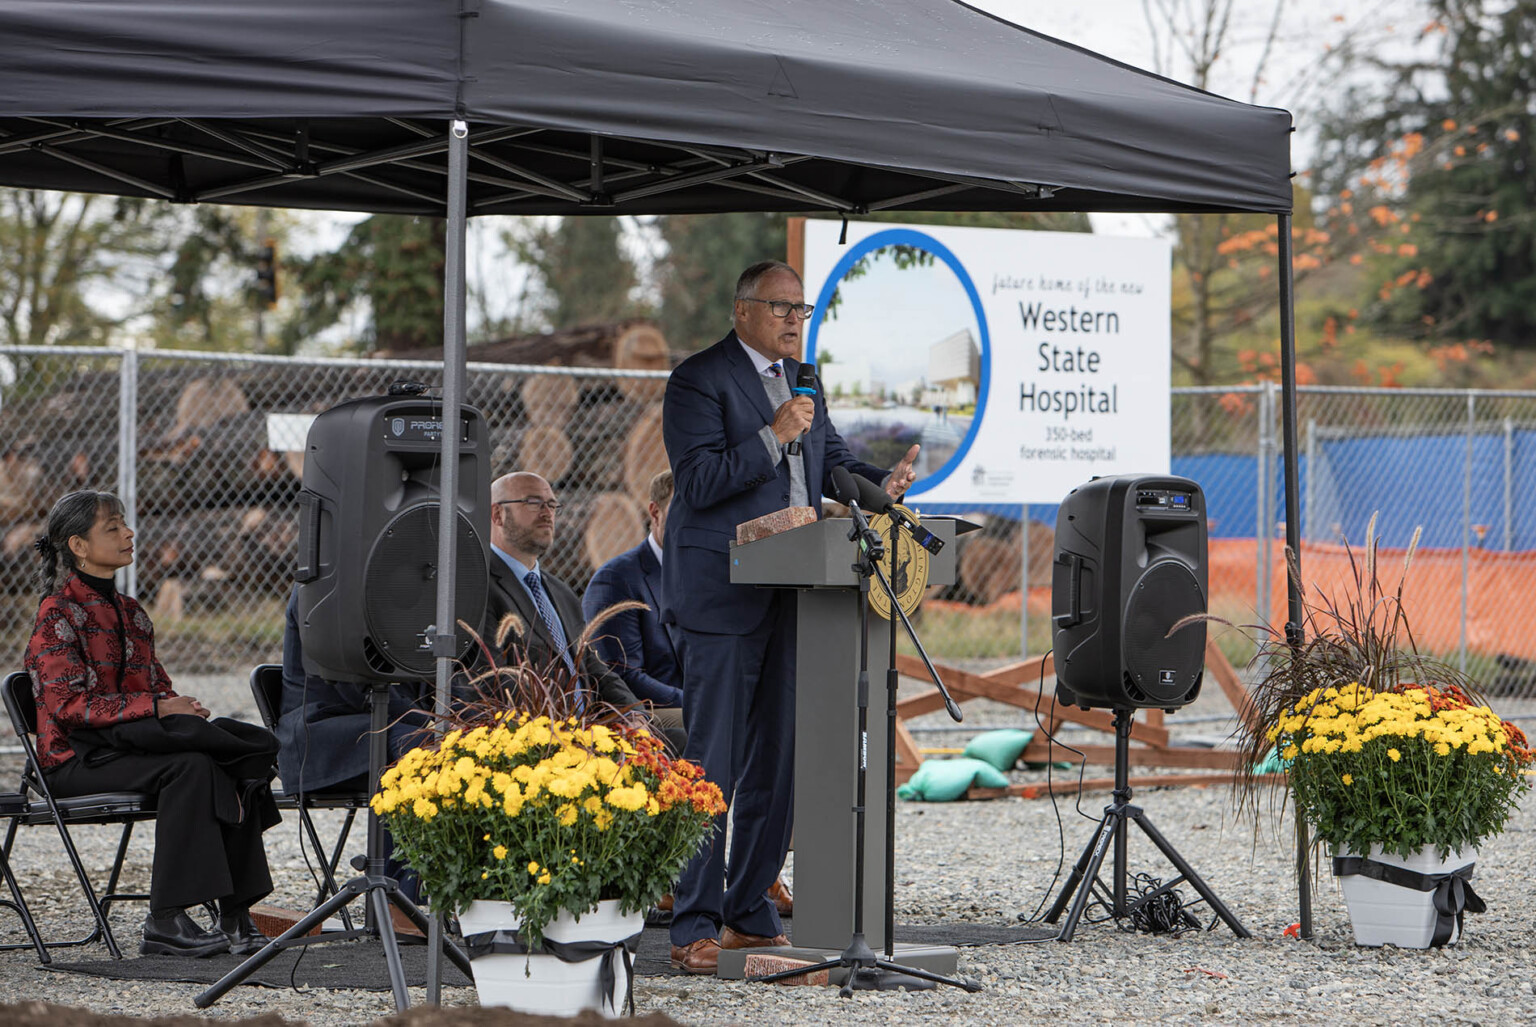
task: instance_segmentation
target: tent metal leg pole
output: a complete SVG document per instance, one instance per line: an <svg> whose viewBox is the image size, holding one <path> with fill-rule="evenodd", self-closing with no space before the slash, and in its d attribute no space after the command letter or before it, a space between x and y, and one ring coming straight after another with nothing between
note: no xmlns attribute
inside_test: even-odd
<svg viewBox="0 0 1536 1027"><path fill-rule="evenodd" d="M1301 646L1303 630L1299 484L1299 446L1297 421L1296 354L1292 244L1292 217L1282 213L1278 218L1279 303L1281 338L1282 412L1288 599L1287 641L1294 646ZM1299 807L1296 812L1296 839L1300 937L1310 940L1313 936L1309 832Z"/></svg>
<svg viewBox="0 0 1536 1027"><path fill-rule="evenodd" d="M459 423L466 378L465 288L468 126L465 121L453 120L449 133L444 286L444 348L441 480L435 652L436 660L436 713L439 719L447 714L454 655L457 651L455 611L459 459L460 447ZM428 924L428 958L425 1002L430 1005L439 1005L441 989L441 937L444 919L439 896L431 896L435 908Z"/></svg>

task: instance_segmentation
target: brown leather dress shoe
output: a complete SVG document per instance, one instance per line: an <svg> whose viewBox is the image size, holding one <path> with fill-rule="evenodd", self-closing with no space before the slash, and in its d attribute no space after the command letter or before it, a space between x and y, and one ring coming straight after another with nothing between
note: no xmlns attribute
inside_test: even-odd
<svg viewBox="0 0 1536 1027"><path fill-rule="evenodd" d="M756 935L738 931L726 925L721 932L720 947L724 949L739 949L763 947L788 946L790 942L785 935L781 934L772 937Z"/></svg>
<svg viewBox="0 0 1536 1027"><path fill-rule="evenodd" d="M706 937L695 941L685 946L671 946L671 967L692 974L715 974L718 968L719 953L721 948L721 942L714 938Z"/></svg>
<svg viewBox="0 0 1536 1027"><path fill-rule="evenodd" d="M788 917L793 915L793 897L790 887L781 875L776 880L767 893L769 898L774 904L781 917Z"/></svg>

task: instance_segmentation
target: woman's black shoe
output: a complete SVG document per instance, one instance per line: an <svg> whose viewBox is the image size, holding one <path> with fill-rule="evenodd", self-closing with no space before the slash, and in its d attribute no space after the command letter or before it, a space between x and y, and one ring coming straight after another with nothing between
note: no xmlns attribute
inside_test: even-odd
<svg viewBox="0 0 1536 1027"><path fill-rule="evenodd" d="M221 915L219 919L219 929L227 940L229 951L237 955L247 955L257 952L268 944L271 939L264 935L255 925L248 910L232 915Z"/></svg>
<svg viewBox="0 0 1536 1027"><path fill-rule="evenodd" d="M147 917L143 929L143 938L139 950L141 955L172 955L194 957L204 957L230 950L230 941L221 931L203 929L182 910L170 916L158 917L152 914Z"/></svg>

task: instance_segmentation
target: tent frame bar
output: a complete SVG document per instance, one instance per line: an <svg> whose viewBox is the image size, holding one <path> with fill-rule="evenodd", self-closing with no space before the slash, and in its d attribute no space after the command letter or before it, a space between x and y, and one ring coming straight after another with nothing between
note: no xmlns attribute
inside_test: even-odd
<svg viewBox="0 0 1536 1027"><path fill-rule="evenodd" d="M1298 651L1304 642L1301 567L1301 524L1299 486L1299 447L1296 372L1292 219L1291 214L1279 214L1277 218L1279 304L1281 360L1283 484L1285 499L1288 616L1285 628L1286 643ZM1309 830L1299 806L1295 810L1296 832L1296 862L1300 937L1308 941L1313 937Z"/></svg>
<svg viewBox="0 0 1536 1027"><path fill-rule="evenodd" d="M448 174L445 164L430 160L450 149L448 136L410 118L393 117L384 120L419 138L387 148L363 150L311 138L305 122L290 136L255 128L238 131L197 118L114 119L97 126L40 117L27 119L47 129L21 136L0 134L0 156L28 149L158 197L181 203L218 202L297 180L339 175L439 208L430 216L444 216L441 196L425 187L361 172L383 164L441 178ZM772 174L796 164L816 160L815 156L682 143L659 144L651 140L590 134L587 152L526 140L547 130L530 126L501 126L473 132L466 141L469 157L513 177L468 171L466 181L507 190L469 202L470 213L533 198L564 200L621 213L625 204L706 184L772 197L805 208L848 215L891 209L972 189L1049 199L1059 187L1018 181L986 180L957 175L850 162L845 164L945 184L865 201L832 194ZM199 190L173 189L61 148L95 139L106 139L263 172ZM586 180L563 181L484 148L503 142L509 148L571 161L585 170ZM646 146L665 146L690 158L662 163L626 159L607 152L606 140ZM148 134L167 124L181 124L225 145L228 150ZM643 183L613 193L613 187L639 179Z"/></svg>

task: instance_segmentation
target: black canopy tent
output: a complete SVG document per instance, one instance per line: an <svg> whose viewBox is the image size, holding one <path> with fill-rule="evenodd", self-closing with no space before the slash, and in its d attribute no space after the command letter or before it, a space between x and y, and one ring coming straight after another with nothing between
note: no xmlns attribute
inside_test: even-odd
<svg viewBox="0 0 1536 1027"><path fill-rule="evenodd" d="M1146 73L942 0L777 0L770 4L723 0L340 0L12 0L0 9L0 155L6 184L220 202L443 215L445 121L462 117L472 128L469 214L667 213L730 210L1001 210L1290 211L1288 113L1229 101Z"/></svg>
<svg viewBox="0 0 1536 1027"><path fill-rule="evenodd" d="M225 203L421 214L447 218L444 419L457 420L464 378L464 233L466 216L485 214L654 214L759 210L857 215L879 210L1258 212L1278 217L1287 544L1299 554L1288 113L1220 98L1012 25L951 0L331 0L9 0L0 10L0 185ZM445 508L441 533L438 624L453 625L454 516ZM444 432L444 492L457 492L453 437ZM1299 635L1301 586L1291 571L1289 628ZM439 693L446 696L449 645L439 648ZM1303 891L1303 932L1310 936L1310 903Z"/></svg>

